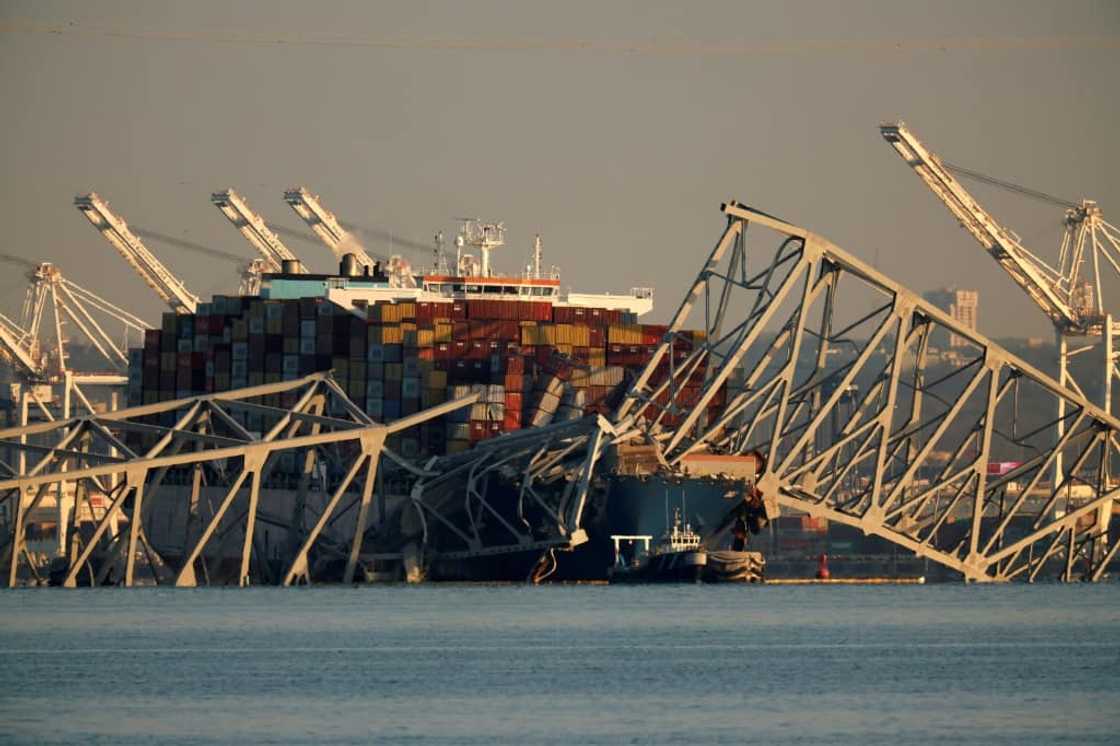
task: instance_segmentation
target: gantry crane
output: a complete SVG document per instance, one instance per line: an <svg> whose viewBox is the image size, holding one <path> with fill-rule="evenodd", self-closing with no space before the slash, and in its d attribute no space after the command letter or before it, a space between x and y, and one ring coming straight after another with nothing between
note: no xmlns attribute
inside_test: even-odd
<svg viewBox="0 0 1120 746"><path fill-rule="evenodd" d="M1102 260L1120 277L1120 232L1104 220L1100 209L1094 201L1086 200L1076 203L1018 187L943 162L927 148L900 122L880 125L881 134L916 172L966 229L1043 311L1055 327L1058 349L1059 381L1083 394L1080 386L1069 376L1068 359L1083 350L1069 351L1068 339L1072 337L1103 338L1106 348L1103 408L1111 413L1112 380L1115 376L1112 338L1118 330L1106 308L1104 284L1102 280ZM1065 208L1065 228L1056 268L1023 246L1019 238L990 215L953 175L952 170L1053 202ZM1090 279L1085 279L1082 268L1088 259L1091 266Z"/></svg>
<svg viewBox="0 0 1120 746"><path fill-rule="evenodd" d="M47 367L47 376L56 377L71 373L78 383L107 383L102 374L75 373L69 370L66 336L63 331L64 324L73 324L98 353L111 370L121 373L128 369L128 339L134 334L140 337L149 326L142 319L67 279L56 264L40 263L32 274L24 305L23 327L32 340L41 340L39 332L48 308L51 313L54 355ZM115 339L95 318L93 312L120 325L121 339Z"/></svg>
<svg viewBox="0 0 1120 746"><path fill-rule="evenodd" d="M119 387L127 384L129 337L142 335L148 326L142 319L65 278L58 266L51 263L41 263L31 268L20 323L0 315L0 350L12 365L13 376L19 387L13 387L11 397L20 407L19 421L26 425L32 405L49 419L54 417L47 406L53 402L61 402L60 416L71 416L71 403L74 398L89 411L94 412L93 398L83 390L83 386ZM68 348L70 340L66 328L74 326L98 354L105 367L101 370L72 370ZM121 325L111 333L106 330L105 321Z"/></svg>
<svg viewBox="0 0 1120 746"><path fill-rule="evenodd" d="M1070 358L1103 343L1103 399L1100 403L1106 413L1112 413L1113 381L1117 376L1114 338L1120 329L1108 308L1102 276L1102 260L1120 277L1120 231L1105 220L1096 202L1087 199L1077 203L1023 188L944 162L935 155L901 122L880 125L881 135L915 171L965 228L1044 312L1055 328L1059 382L1082 396L1085 392L1069 372ZM999 223L952 175L952 171L1065 207L1064 230L1056 266L1051 265L1026 248L1016 234ZM1065 399L1058 399L1057 429L1060 438L1065 430ZM1070 338L1088 337L1095 341L1076 349L1070 350ZM1109 517L1102 511L1097 525L1107 531ZM1091 268L1088 280L1084 278L1081 266L1088 261ZM1055 460L1055 475L1061 473L1061 453Z"/></svg>
<svg viewBox="0 0 1120 746"><path fill-rule="evenodd" d="M318 196L312 194L303 186L284 191L284 199L336 256L346 253L352 253L359 263L372 272L377 263L366 251L353 234L345 230L334 214L322 205Z"/></svg>
<svg viewBox="0 0 1120 746"><path fill-rule="evenodd" d="M211 200L259 253L263 259L263 271L274 273L283 271L285 261L295 261L297 273L307 273L298 258L266 224L262 218L250 208L244 198L231 188L211 194Z"/></svg>
<svg viewBox="0 0 1120 746"><path fill-rule="evenodd" d="M111 211L107 203L94 192L75 197L75 205L155 292L165 302L178 314L194 314L200 300L149 251L143 243L128 227L125 221Z"/></svg>

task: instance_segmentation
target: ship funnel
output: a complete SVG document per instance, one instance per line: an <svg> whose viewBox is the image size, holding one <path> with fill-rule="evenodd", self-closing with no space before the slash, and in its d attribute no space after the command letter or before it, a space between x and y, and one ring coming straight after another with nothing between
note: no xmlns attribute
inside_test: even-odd
<svg viewBox="0 0 1120 746"><path fill-rule="evenodd" d="M347 277L353 277L361 274L361 266L355 254L351 253L346 253L342 255L339 267L339 275Z"/></svg>

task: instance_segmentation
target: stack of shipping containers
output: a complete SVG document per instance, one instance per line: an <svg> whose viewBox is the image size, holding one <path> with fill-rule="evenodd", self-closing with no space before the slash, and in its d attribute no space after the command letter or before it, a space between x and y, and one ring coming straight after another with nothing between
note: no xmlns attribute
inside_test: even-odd
<svg viewBox="0 0 1120 746"><path fill-rule="evenodd" d="M478 403L398 436L395 445L403 456L414 457L464 451L476 442L525 427L540 426L594 412L609 414L632 379L643 369L667 332L664 326L636 323L634 316L621 311L512 300L469 300L438 302L384 302L347 310L321 298L286 300L218 296L191 315L164 314L161 329L148 331L143 350L134 352L132 360L143 368L130 374L129 398L133 405L295 379L313 372L329 370L350 398L377 422L390 422L451 399L478 392ZM672 355L679 361L688 355L698 333L678 336ZM260 432L265 427L259 416L245 415L247 429ZM686 390L697 393L705 370L699 368ZM295 402L279 395L264 403L288 407ZM722 391L711 406L722 405ZM672 427L674 417L662 421Z"/></svg>

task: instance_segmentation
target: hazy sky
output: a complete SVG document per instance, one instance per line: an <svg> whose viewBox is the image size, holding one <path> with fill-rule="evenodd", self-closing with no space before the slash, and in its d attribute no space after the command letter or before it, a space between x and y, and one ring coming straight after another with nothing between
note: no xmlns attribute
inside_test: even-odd
<svg viewBox="0 0 1120 746"><path fill-rule="evenodd" d="M1119 223L1120 3L1114 2L562 2L558 3L56 2L0 2L0 99L4 116L2 200L3 253L58 262L69 277L153 320L164 308L71 204L76 193L97 190L132 225L249 257L253 252L208 199L210 191L233 186L273 225L303 227L280 197L285 186L306 185L344 220L427 244L437 228L451 234L460 214L506 221L509 242L495 264L513 270L525 261L534 232L542 233L547 261L560 265L566 284L588 291L655 285L659 320L669 316L722 227L719 203L732 198L811 228L919 291L952 284L981 290L981 329L992 336L1050 334L1041 314L979 248L878 134L879 121L902 118L938 153L953 162L1060 196L1093 198ZM1061 209L976 189L1039 255L1056 255ZM235 265L154 241L149 245L200 296L233 289ZM25 286L18 267L0 263L0 309L14 310ZM292 239L289 245L320 271L332 265L327 249Z"/></svg>

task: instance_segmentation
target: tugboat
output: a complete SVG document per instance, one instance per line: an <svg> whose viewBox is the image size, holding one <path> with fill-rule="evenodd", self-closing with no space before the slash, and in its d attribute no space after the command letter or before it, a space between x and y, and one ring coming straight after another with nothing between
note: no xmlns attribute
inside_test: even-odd
<svg viewBox="0 0 1120 746"><path fill-rule="evenodd" d="M611 583L679 583L762 582L765 561L761 553L731 550L709 551L703 544L702 537L692 529L691 525L683 521L680 510L675 509L673 524L650 550L651 535L612 535L615 548L615 563L608 575ZM639 543L643 545L643 550L638 549Z"/></svg>

